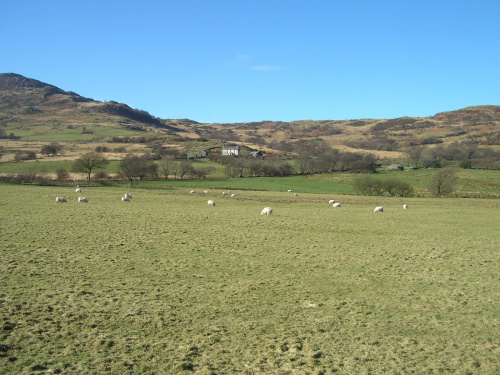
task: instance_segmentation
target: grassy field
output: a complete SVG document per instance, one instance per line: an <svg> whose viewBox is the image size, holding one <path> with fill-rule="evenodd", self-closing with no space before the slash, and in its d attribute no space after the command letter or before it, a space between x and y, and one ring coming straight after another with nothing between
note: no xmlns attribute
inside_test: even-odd
<svg viewBox="0 0 500 375"><path fill-rule="evenodd" d="M78 203L73 188L0 185L0 374L64 373L69 374L334 374L500 374L499 232L500 200L459 199L409 199L349 196L334 196L343 206L333 209L324 194L302 193L297 197L287 192L236 191L236 198L223 197L220 190L191 195L184 189L162 189L84 188L82 194L90 199L88 204ZM274 216L259 216L263 206L273 206ZM131 203L119 201L125 191L134 194ZM386 212L373 214L375 205L383 205ZM68 203L55 203L55 196L66 196ZM218 206L208 207L206 199L214 199ZM404 202L409 204L409 210L401 209Z"/></svg>
<svg viewBox="0 0 500 375"><path fill-rule="evenodd" d="M142 181L135 184L145 188L182 189L203 189L210 188L256 190L267 190L281 192L291 189L295 192L302 193L347 194L354 194L353 184L356 178L363 175L356 173L330 173L332 174L298 175L281 177L245 178L212 178L204 180L176 180ZM453 195L459 197L466 195L472 197L486 197L495 198L500 196L500 171L469 170L456 169L457 180ZM414 188L416 196L430 196L427 187L433 178L438 169L431 170L420 170L405 172L384 172L369 175L381 180L392 178L406 182Z"/></svg>

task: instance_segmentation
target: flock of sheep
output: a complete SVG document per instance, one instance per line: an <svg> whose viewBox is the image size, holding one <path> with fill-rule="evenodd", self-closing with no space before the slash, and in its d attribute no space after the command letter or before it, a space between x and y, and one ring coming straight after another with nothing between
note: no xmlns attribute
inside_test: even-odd
<svg viewBox="0 0 500 375"><path fill-rule="evenodd" d="M273 209L270 207L266 207L261 211L261 215L268 216L273 214ZM332 205L333 208L341 207L341 203L332 199L328 203ZM132 198L131 194L127 193L120 199L125 202L129 202ZM378 206L374 208L374 213L380 212L384 212L384 206ZM232 198L237 196L229 190L221 193L224 196L230 195ZM68 201L63 197L58 196L56 199L56 203L63 203ZM88 203L88 198L79 196L77 201L83 203ZM210 199L207 202L209 206L216 206L215 201ZM76 193L81 193L81 189L79 185L75 190ZM404 204L402 209L408 209L408 204ZM192 190L191 189L190 194L196 194L196 191ZM208 190L204 190L204 194L208 194L209 192ZM298 194L294 192L294 196L298 196ZM292 190L288 190L288 192L292 192Z"/></svg>
<svg viewBox="0 0 500 375"><path fill-rule="evenodd" d="M121 200L125 202L129 202L132 198L132 195L127 193L122 197L121 196ZM89 201L87 197L85 197L79 196L77 200L78 202L83 203L88 203ZM58 197L55 198L56 203L63 203L68 201L65 199L67 198L58 196ZM80 186L78 185L76 189L75 190L76 193L81 193L82 191Z"/></svg>
<svg viewBox="0 0 500 375"><path fill-rule="evenodd" d="M264 215L268 216L273 214L273 209L270 207L266 207L261 211L261 215ZM341 207L341 203L337 202L333 199L332 199L327 203L332 204L333 208ZM382 206L378 206L374 208L374 213L378 212L382 212L384 211L384 207ZM230 194L231 198L236 196L236 194L231 194L231 193L230 189L228 192L222 192L222 195L226 196L226 195ZM214 200L208 200L207 202L209 206L216 206L216 204ZM408 204L404 204L402 209L408 209ZM191 189L190 194L196 194L196 190L192 190ZM204 195L209 193L208 189L203 191ZM298 196L298 194L294 192L294 196ZM292 192L292 190L288 190L288 192Z"/></svg>

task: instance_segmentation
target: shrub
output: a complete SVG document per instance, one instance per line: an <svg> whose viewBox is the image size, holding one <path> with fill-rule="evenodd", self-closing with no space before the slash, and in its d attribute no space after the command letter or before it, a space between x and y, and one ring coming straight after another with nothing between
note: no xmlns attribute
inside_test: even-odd
<svg viewBox="0 0 500 375"><path fill-rule="evenodd" d="M394 178L389 178L383 182L384 189L389 195L394 196L398 196L402 197L409 196L413 194L413 187L407 183L396 179Z"/></svg>
<svg viewBox="0 0 500 375"><path fill-rule="evenodd" d="M359 193L363 195L370 195L368 196L377 195L382 195L384 192L384 185L382 181L376 178L369 176L362 176L355 179L353 184L355 192Z"/></svg>
<svg viewBox="0 0 500 375"><path fill-rule="evenodd" d="M57 177L56 178L58 182L62 184L63 183L69 178L69 173L63 168L58 168L56 172Z"/></svg>

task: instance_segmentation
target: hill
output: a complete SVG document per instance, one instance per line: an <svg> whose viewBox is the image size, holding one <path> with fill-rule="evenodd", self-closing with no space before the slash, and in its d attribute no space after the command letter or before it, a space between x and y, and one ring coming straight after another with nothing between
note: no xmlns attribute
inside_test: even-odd
<svg viewBox="0 0 500 375"><path fill-rule="evenodd" d="M6 128L26 127L44 125L85 126L98 125L119 128L144 128L167 131L181 131L165 121L155 117L145 111L131 108L125 104L112 101L108 102L101 102L88 98L83 97L73 92L63 90L55 86L16 74L8 73L0 75L0 126Z"/></svg>
<svg viewBox="0 0 500 375"><path fill-rule="evenodd" d="M472 143L480 147L490 147L499 151L500 139L500 106L489 105L469 107L453 111L439 113L429 117L405 117L390 119L304 120L288 122L276 121L267 121L244 123L206 124L187 119L161 119L139 109L133 109L126 104L113 101L105 102L96 101L42 82L11 73L0 74L0 136L16 138L26 146L26 142L40 142L109 143L117 137L126 137L129 143L144 143L144 139L155 139L156 143L186 149L200 149L226 142L234 143L270 152L292 155L314 155L327 148L348 151L371 152L379 158L399 159L405 150L412 147L443 144L448 145L457 142ZM5 149L20 147L19 143L2 142L1 146ZM94 132L92 136L81 134L84 129ZM39 148L40 144L31 143L34 148ZM134 142L139 139L143 142Z"/></svg>

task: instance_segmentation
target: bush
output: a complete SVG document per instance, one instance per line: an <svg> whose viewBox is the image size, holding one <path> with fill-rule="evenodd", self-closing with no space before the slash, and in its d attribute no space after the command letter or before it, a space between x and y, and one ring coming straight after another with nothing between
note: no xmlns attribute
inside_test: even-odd
<svg viewBox="0 0 500 375"><path fill-rule="evenodd" d="M384 192L384 185L382 181L376 178L369 176L363 176L355 179L353 184L355 192L363 195L367 195L371 196L376 195L382 195Z"/></svg>
<svg viewBox="0 0 500 375"><path fill-rule="evenodd" d="M400 181L394 178L390 178L384 181L370 176L363 176L357 178L354 182L354 188L356 192L363 195L367 195L371 196L376 195L382 195L386 193L392 196L401 196L399 197L411 196L413 193L413 187L406 182Z"/></svg>
<svg viewBox="0 0 500 375"><path fill-rule="evenodd" d="M390 178L383 182L384 189L389 195L402 197L409 196L413 194L413 187L407 183L402 181L400 181L394 178Z"/></svg>
<svg viewBox="0 0 500 375"><path fill-rule="evenodd" d="M453 170L449 169L444 169L437 172L432 182L428 185L428 189L434 197L439 197L451 194L454 190L454 186L457 179Z"/></svg>
<svg viewBox="0 0 500 375"><path fill-rule="evenodd" d="M18 151L15 153L14 160L17 162L28 160L35 160L36 158L36 153L33 151Z"/></svg>
<svg viewBox="0 0 500 375"><path fill-rule="evenodd" d="M56 172L57 176L56 178L59 183L63 184L69 177L69 173L63 168L59 168Z"/></svg>

